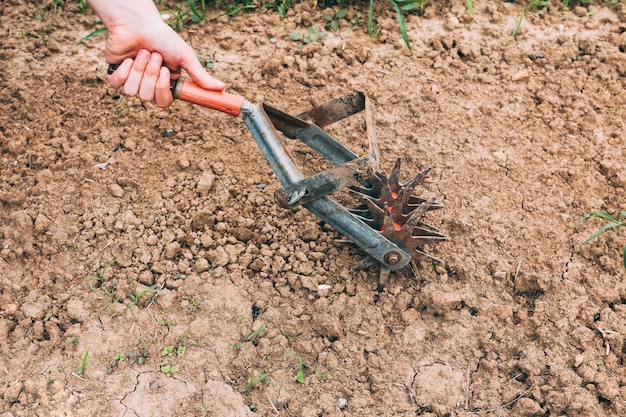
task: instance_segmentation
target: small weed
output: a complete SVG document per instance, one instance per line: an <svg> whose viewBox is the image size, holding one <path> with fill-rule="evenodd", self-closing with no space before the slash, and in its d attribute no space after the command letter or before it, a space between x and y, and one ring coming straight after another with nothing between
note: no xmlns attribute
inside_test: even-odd
<svg viewBox="0 0 626 417"><path fill-rule="evenodd" d="M326 27L327 30L331 30L336 31L339 27L339 20L345 18L347 14L347 9L339 9L335 14L328 13L324 14L324 18L327 22Z"/></svg>
<svg viewBox="0 0 626 417"><path fill-rule="evenodd" d="M332 372L328 372L324 373L319 365L316 368L316 373L320 382L322 382L330 375L332 375Z"/></svg>
<svg viewBox="0 0 626 417"><path fill-rule="evenodd" d="M88 278L96 281L94 285L89 284L91 290L100 298L104 301L109 311L110 316L113 317L116 311L117 305L120 301L120 298L117 294L117 283L114 279L107 288L104 286L106 273L116 262L115 258L103 267L97 269L93 275L89 275Z"/></svg>
<svg viewBox="0 0 626 417"><path fill-rule="evenodd" d="M298 356L292 351L286 348L285 349L290 356L295 359L298 363L298 365L296 369L296 374L294 378L297 382L303 384L304 382L304 371L303 373L304 368L309 368L309 365L305 364L299 356Z"/></svg>
<svg viewBox="0 0 626 417"><path fill-rule="evenodd" d="M190 338L190 343L195 347L204 347L205 345L205 343L203 342L191 339Z"/></svg>
<svg viewBox="0 0 626 417"><path fill-rule="evenodd" d="M127 360L129 365L134 365L136 364L141 365L145 364L148 358L149 352L149 348L146 342L142 339L140 339L141 347L125 353L119 353L115 354L110 364L110 366L107 370L107 374L111 374L112 372L116 371L120 362Z"/></svg>
<svg viewBox="0 0 626 417"><path fill-rule="evenodd" d="M403 40L409 51L412 55L412 50L408 36L405 23L404 14L403 12L414 10L419 8L419 4L423 9L423 4L425 0L389 0L390 3L395 11L397 16L399 29L401 33Z"/></svg>
<svg viewBox="0 0 626 417"><path fill-rule="evenodd" d="M208 417L213 415L213 411L214 405L212 404L211 403L208 407L203 404L198 405L198 409L201 413L201 417Z"/></svg>
<svg viewBox="0 0 626 417"><path fill-rule="evenodd" d="M265 324L262 324L257 330L249 334L243 338L243 342L256 342L261 336L265 328Z"/></svg>
<svg viewBox="0 0 626 417"><path fill-rule="evenodd" d="M291 40L300 42L297 47L298 49L302 49L303 45L311 43L317 41L321 40L327 37L328 33L324 30L319 30L316 26L312 26L307 29L306 33L294 32L289 33L289 39Z"/></svg>
<svg viewBox="0 0 626 417"><path fill-rule="evenodd" d="M197 55L197 57L200 62L207 70L211 70L214 69L214 57L212 56L208 56L204 57L201 55ZM196 268L198 273L200 273L200 271Z"/></svg>
<svg viewBox="0 0 626 417"><path fill-rule="evenodd" d="M145 349L141 351L137 350L130 351L126 353L126 357L128 360L130 365L134 365L136 363L140 365L144 364L147 359L148 353Z"/></svg>
<svg viewBox="0 0 626 417"><path fill-rule="evenodd" d="M164 374L169 378L170 377L175 373L179 371L178 367L175 365L169 364L167 360L163 360L160 364L160 371Z"/></svg>
<svg viewBox="0 0 626 417"><path fill-rule="evenodd" d="M93 31L77 41L77 45L85 42L90 39L95 37L101 34L107 34L107 30L104 26Z"/></svg>
<svg viewBox="0 0 626 417"><path fill-rule="evenodd" d="M127 306L138 305L142 297L147 294L152 294L153 296L149 300L153 301L161 290L155 286L151 287L145 288L139 291L137 285L137 284L134 280L129 278L129 284L132 289L132 293L127 296L133 301Z"/></svg>
<svg viewBox="0 0 626 417"><path fill-rule="evenodd" d="M202 303L192 297L187 296L183 296L183 301L180 305L181 310L185 314L195 314Z"/></svg>
<svg viewBox="0 0 626 417"><path fill-rule="evenodd" d="M255 375L255 371L254 368L251 368L250 378L248 382L248 386L244 389L244 393L248 394L255 388L260 384L264 384L266 385L270 383L269 376L269 370L264 373L260 373Z"/></svg>
<svg viewBox="0 0 626 417"><path fill-rule="evenodd" d="M99 268L95 270L95 275L89 275L88 277L89 279L93 279L97 281L96 284L98 287L104 283L104 280L106 272L118 261L114 257L111 261L104 266Z"/></svg>
<svg viewBox="0 0 626 417"><path fill-rule="evenodd" d="M82 340L77 336L72 333L71 337L66 340L66 341L68 348L73 348L77 346Z"/></svg>
<svg viewBox="0 0 626 417"><path fill-rule="evenodd" d="M167 327L172 327L176 326L175 322L172 320L165 318L161 320L156 320L155 318L155 322L160 325L163 325ZM160 311L160 314L163 315L166 313L164 311Z"/></svg>
<svg viewBox="0 0 626 417"><path fill-rule="evenodd" d="M523 6L518 22L512 34L512 37L515 38L519 35L524 16L529 9L535 10L541 7L549 7L550 5L549 0L532 0L532 1Z"/></svg>
<svg viewBox="0 0 626 417"><path fill-rule="evenodd" d="M626 210L624 210L619 212L614 216L605 211L599 211L591 212L585 215L576 222L584 224L592 218L598 218L604 221L605 225L603 226L593 234L579 246L579 248L587 244L608 230L614 228L619 236L621 227L626 225ZM626 245L624 245L622 252L623 266L626 270Z"/></svg>
<svg viewBox="0 0 626 417"><path fill-rule="evenodd" d="M80 367L75 373L80 375L82 376L85 374L87 366L88 360L88 356L90 348L88 347L85 352L82 359Z"/></svg>
<svg viewBox="0 0 626 417"><path fill-rule="evenodd" d="M281 20L285 17L287 12L291 6L292 2L292 0L279 0L281 1L277 2L276 8L279 14L279 16Z"/></svg>
<svg viewBox="0 0 626 417"><path fill-rule="evenodd" d="M162 356L170 356L170 357L174 355L178 356L183 354L186 352L186 348L184 345L184 340L186 336L187 332L186 331L179 337L177 345L173 345L167 346L162 350Z"/></svg>
<svg viewBox="0 0 626 417"><path fill-rule="evenodd" d="M201 0L197 1L193 0L187 0L186 5L185 2L180 2L178 6L174 9L166 10L160 10L161 16L169 16L166 20L169 26L178 31L185 27L186 25L200 22L206 19L206 8L207 0ZM160 6L161 2L157 2L157 6Z"/></svg>

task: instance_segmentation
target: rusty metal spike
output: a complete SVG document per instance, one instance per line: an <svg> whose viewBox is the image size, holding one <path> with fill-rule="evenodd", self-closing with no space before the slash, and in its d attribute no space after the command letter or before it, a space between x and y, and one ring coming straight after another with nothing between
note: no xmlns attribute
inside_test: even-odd
<svg viewBox="0 0 626 417"><path fill-rule="evenodd" d="M431 170L431 168L424 169L404 184L399 182L401 159L398 157L388 178L384 173L379 173L365 183L351 188L364 202L350 211L356 215L391 241L397 244L409 253L413 260L438 262L442 261L425 252L423 247L428 244L448 240L438 229L422 222L426 212L444 207L432 197L427 199L413 194L415 188ZM378 291L382 290L389 277L390 270L381 264Z"/></svg>
<svg viewBox="0 0 626 417"><path fill-rule="evenodd" d="M434 197L431 198L414 209L410 216L405 225L407 229L411 229L418 225L423 217L428 208L434 201Z"/></svg>
<svg viewBox="0 0 626 417"><path fill-rule="evenodd" d="M401 158L398 158L395 163L390 174L388 183L392 193L397 194L400 190L402 188L399 182L399 176L401 164Z"/></svg>
<svg viewBox="0 0 626 417"><path fill-rule="evenodd" d="M430 167L423 170L410 180L403 184L402 183L402 188L406 190L408 192L408 196L411 196L415 187L419 184L431 170L431 168ZM407 200L408 202L408 198L407 196Z"/></svg>

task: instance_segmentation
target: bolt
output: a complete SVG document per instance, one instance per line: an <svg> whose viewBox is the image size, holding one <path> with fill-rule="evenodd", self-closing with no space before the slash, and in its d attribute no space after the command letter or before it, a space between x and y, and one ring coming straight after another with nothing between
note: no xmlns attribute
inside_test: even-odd
<svg viewBox="0 0 626 417"><path fill-rule="evenodd" d="M401 259L401 255L397 252L391 251L385 255L385 262L390 265L395 265L399 263Z"/></svg>
<svg viewBox="0 0 626 417"><path fill-rule="evenodd" d="M291 207L289 206L287 197L283 191L283 190L280 189L275 191L274 195L274 199L278 206L285 209L289 209Z"/></svg>

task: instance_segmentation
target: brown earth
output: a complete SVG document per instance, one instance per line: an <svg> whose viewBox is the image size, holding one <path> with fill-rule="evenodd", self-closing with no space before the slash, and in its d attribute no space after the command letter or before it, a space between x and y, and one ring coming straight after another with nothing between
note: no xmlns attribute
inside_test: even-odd
<svg viewBox="0 0 626 417"><path fill-rule="evenodd" d="M272 201L278 182L240 119L179 101L166 110L120 95L104 81L103 35L78 45L76 41L99 27L93 14L69 4L58 9L22 0L0 2L0 66L0 416L241 416L245 415L350 416L617 416L626 414L626 286L621 258L624 239L610 231L582 249L577 248L601 223L572 227L583 214L595 210L617 211L625 208L626 8L624 4L528 11L517 39L511 37L523 5L503 2L477 2L473 18L460 1L452 7L428 6L423 17L410 16L406 23L414 54L404 47L391 6L377 12L381 31L376 41L367 37L364 25L340 19L340 29L299 49L288 33L325 26L324 11L299 4L281 21L276 13L259 11L197 24L182 32L202 57L214 59L212 74L228 83L228 91L296 113L353 91L364 91L374 103L382 167L388 172L398 156L403 158L403 179L431 165L433 169L419 193L436 196L446 208L428 214L427 220L450 238L427 249L444 264L421 263L392 274L388 287L376 298L378 268L356 269L364 253L305 210L284 211ZM366 151L365 134L340 127L331 132L361 155ZM321 169L318 159L301 147L294 152L308 172ZM358 115L350 127L362 125Z"/></svg>

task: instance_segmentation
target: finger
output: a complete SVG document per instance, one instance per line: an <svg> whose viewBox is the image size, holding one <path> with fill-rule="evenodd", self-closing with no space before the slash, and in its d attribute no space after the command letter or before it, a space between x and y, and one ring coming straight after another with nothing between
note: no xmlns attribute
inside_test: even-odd
<svg viewBox="0 0 626 417"><path fill-rule="evenodd" d="M151 55L147 50L140 50L134 60L131 70L125 83L123 89L124 94L131 96L135 96L138 94L141 83L144 73L146 67L150 59Z"/></svg>
<svg viewBox="0 0 626 417"><path fill-rule="evenodd" d="M145 68L139 89L138 96L142 101L151 102L155 96L155 89L160 72L162 63L162 58L160 54L153 52Z"/></svg>
<svg viewBox="0 0 626 417"><path fill-rule="evenodd" d="M226 85L221 81L211 76L207 73L205 69L194 54L192 54L193 59L189 60L184 60L182 66L187 72L193 81L202 87L206 89L215 90L224 90Z"/></svg>
<svg viewBox="0 0 626 417"><path fill-rule="evenodd" d="M111 75L107 76L107 79L112 88L116 89L121 87L125 82L131 70L133 63L133 58L126 58L119 66Z"/></svg>
<svg viewBox="0 0 626 417"><path fill-rule="evenodd" d="M155 93L155 102L157 106L162 107L166 107L170 105L174 100L170 89L170 72L167 67L161 67L158 79L157 78Z"/></svg>

